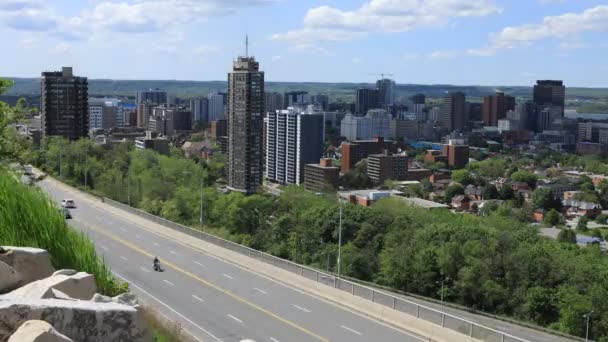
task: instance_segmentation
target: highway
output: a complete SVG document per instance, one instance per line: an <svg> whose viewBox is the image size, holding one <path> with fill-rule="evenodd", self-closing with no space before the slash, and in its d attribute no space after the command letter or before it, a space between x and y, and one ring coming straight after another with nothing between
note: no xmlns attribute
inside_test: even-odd
<svg viewBox="0 0 608 342"><path fill-rule="evenodd" d="M38 185L59 203L63 198L73 198L78 208L71 210L73 217L69 222L74 228L82 231L92 239L99 253L115 274L129 283L132 290L154 306L166 316L179 322L186 331L201 341L222 341L229 342L250 339L257 342L312 341L395 341L404 342L428 340L409 332L382 323L315 297L298 291L195 249L152 232L138 222L131 222L105 209L103 205L64 186L59 186L45 179ZM165 272L153 272L152 261L156 254L164 265Z"/></svg>

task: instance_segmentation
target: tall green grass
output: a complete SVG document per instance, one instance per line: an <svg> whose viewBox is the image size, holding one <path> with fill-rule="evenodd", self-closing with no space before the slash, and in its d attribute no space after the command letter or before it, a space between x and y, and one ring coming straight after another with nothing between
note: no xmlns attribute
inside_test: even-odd
<svg viewBox="0 0 608 342"><path fill-rule="evenodd" d="M11 173L0 169L0 245L24 246L41 248L50 252L52 264L58 269L67 268L94 274L99 293L111 296L124 292L127 288L115 279L109 270L97 255L91 241L83 235L68 227L62 214L57 207L46 195L36 188L28 187L17 180Z"/></svg>

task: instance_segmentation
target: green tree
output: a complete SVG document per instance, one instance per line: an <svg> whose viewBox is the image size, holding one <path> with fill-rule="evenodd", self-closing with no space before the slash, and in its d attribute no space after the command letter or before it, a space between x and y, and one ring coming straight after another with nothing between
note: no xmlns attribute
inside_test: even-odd
<svg viewBox="0 0 608 342"><path fill-rule="evenodd" d="M507 184L506 184L502 186L500 190L498 190L498 198L502 200L510 200L514 198L514 192L511 186Z"/></svg>
<svg viewBox="0 0 608 342"><path fill-rule="evenodd" d="M531 188L535 188L537 180L537 176L535 174L525 171L516 171L511 174L511 179L518 182L524 182L528 184Z"/></svg>
<svg viewBox="0 0 608 342"><path fill-rule="evenodd" d="M552 191L548 188L541 188L535 190L532 194L532 204L534 208L539 208L547 210L554 209L559 210L561 207L561 200L554 198Z"/></svg>
<svg viewBox="0 0 608 342"><path fill-rule="evenodd" d="M488 199L497 199L499 195L499 194L496 188L493 184L490 184L485 187L482 194L483 198L487 200Z"/></svg>
<svg viewBox="0 0 608 342"><path fill-rule="evenodd" d="M461 184L466 187L467 185L472 184L475 182L474 178L471 174L469 170L465 169L458 169L460 170L456 170L452 171L451 178L453 181Z"/></svg>
<svg viewBox="0 0 608 342"><path fill-rule="evenodd" d="M576 244L576 234L573 230L567 229L563 229L558 233L557 240L558 241L563 243L567 243Z"/></svg>
<svg viewBox="0 0 608 342"><path fill-rule="evenodd" d="M547 212L547 213L544 218L544 222L546 226L552 227L558 225L560 222L560 218L559 214L556 210L552 209Z"/></svg>
<svg viewBox="0 0 608 342"><path fill-rule="evenodd" d="M587 226L589 219L585 216L583 216L579 218L576 228L579 230L583 231L587 231L588 227Z"/></svg>
<svg viewBox="0 0 608 342"><path fill-rule="evenodd" d="M445 199L446 203L447 203L451 202L452 198L457 195L463 195L464 193L464 188L462 185L458 184L453 184L449 186L448 186L446 190L445 191Z"/></svg>
<svg viewBox="0 0 608 342"><path fill-rule="evenodd" d="M597 229L592 229L590 232L592 237L597 237L595 238L603 239L603 236L601 230L596 228Z"/></svg>

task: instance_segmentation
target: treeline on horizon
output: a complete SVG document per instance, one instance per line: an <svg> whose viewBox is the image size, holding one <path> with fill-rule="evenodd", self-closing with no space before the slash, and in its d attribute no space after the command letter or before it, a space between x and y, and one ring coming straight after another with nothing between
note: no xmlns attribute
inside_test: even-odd
<svg viewBox="0 0 608 342"><path fill-rule="evenodd" d="M226 91L226 81L188 81L166 80L119 80L89 79L89 94L95 96L127 96L134 97L136 91L157 88L162 89L173 95L185 98L205 95L210 92L219 91ZM430 97L443 97L447 91L461 91L466 93L468 97L481 97L493 94L498 90L516 97L531 97L533 83L529 86L466 86L437 84L433 85L405 84L397 84L396 89L397 96L410 96L418 93L422 93ZM375 83L354 83L338 82L334 83L312 82L272 82L266 81L265 86L267 92L282 92L301 90L314 94L318 93L329 94L333 100L354 100L354 90L361 87L373 87ZM40 96L40 78L7 78L14 82L13 86L7 91L5 95L20 96ZM571 87L567 86L567 98L592 99L608 98L608 88L591 88Z"/></svg>
<svg viewBox="0 0 608 342"><path fill-rule="evenodd" d="M401 200L388 198L368 207L344 204L342 271L345 275L423 296L440 298L440 281L447 278L446 300L490 313L507 316L578 336L585 335L585 314L593 310L589 337L600 342L608 341L608 256L596 246L583 248L571 243L562 243L539 236L537 229L514 219L510 210L499 209L486 217L435 211L430 215L426 210L405 205ZM163 156L149 150L137 150L130 144L98 146L86 138L73 143L54 138L47 141L43 150L24 153L26 159L55 175L61 174L64 181L88 190L137 207L170 220L197 227L200 213L200 187L203 183L203 215L206 231L290 260L332 272L336 271L339 212L335 196L318 196L296 187L288 187L280 198L262 193L248 196L238 193L222 194L214 188L215 181L223 175L223 156L217 155L209 161L197 161L184 158L179 150L173 149L170 156Z"/></svg>

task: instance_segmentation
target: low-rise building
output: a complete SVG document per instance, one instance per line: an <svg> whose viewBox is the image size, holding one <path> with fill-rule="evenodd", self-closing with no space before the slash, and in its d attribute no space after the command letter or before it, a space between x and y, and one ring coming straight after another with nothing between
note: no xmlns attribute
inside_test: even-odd
<svg viewBox="0 0 608 342"><path fill-rule="evenodd" d="M332 165L332 159L324 158L320 160L319 164L308 164L304 166L304 186L308 191L321 192L333 191L338 187L339 173L339 168Z"/></svg>
<svg viewBox="0 0 608 342"><path fill-rule="evenodd" d="M391 153L397 152L397 146L391 142L385 141L383 137L378 137L372 140L361 140L348 143L341 143L341 173L344 174L354 167L356 163L368 157L369 155L374 154L382 153L382 151L387 150Z"/></svg>
<svg viewBox="0 0 608 342"><path fill-rule="evenodd" d="M169 141L166 137L162 137L152 138L149 133L146 137L140 138L135 139L135 147L139 149L151 149L156 151L161 154L169 155Z"/></svg>
<svg viewBox="0 0 608 342"><path fill-rule="evenodd" d="M339 198L352 204L357 204L363 206L370 206L375 202L383 198L394 196L400 196L404 194L400 191L392 190L382 191L374 189L369 189L367 190L360 190L344 192L338 192Z"/></svg>
<svg viewBox="0 0 608 342"><path fill-rule="evenodd" d="M562 202L563 208L569 215L585 216L593 219L598 216L602 212L602 208L600 204L590 202L574 200L575 199L563 199Z"/></svg>
<svg viewBox="0 0 608 342"><path fill-rule="evenodd" d="M410 205L425 209L432 210L441 209L445 209L449 208L448 206L444 204L423 199L414 197L409 197L395 196L395 198L397 198L405 202Z"/></svg>
<svg viewBox="0 0 608 342"><path fill-rule="evenodd" d="M417 168L415 169L408 169L407 175L406 178L407 181L423 181L421 180L427 179L432 175L432 171L428 169Z"/></svg>
<svg viewBox="0 0 608 342"><path fill-rule="evenodd" d="M386 180L407 180L408 158L406 154L393 155L389 155L387 151L381 154L375 154L368 156L367 173L370 179L376 184L381 184Z"/></svg>
<svg viewBox="0 0 608 342"><path fill-rule="evenodd" d="M457 195L452 198L451 203L451 207L456 210L459 211L467 211L470 209L470 205L472 201L471 197L466 195Z"/></svg>

